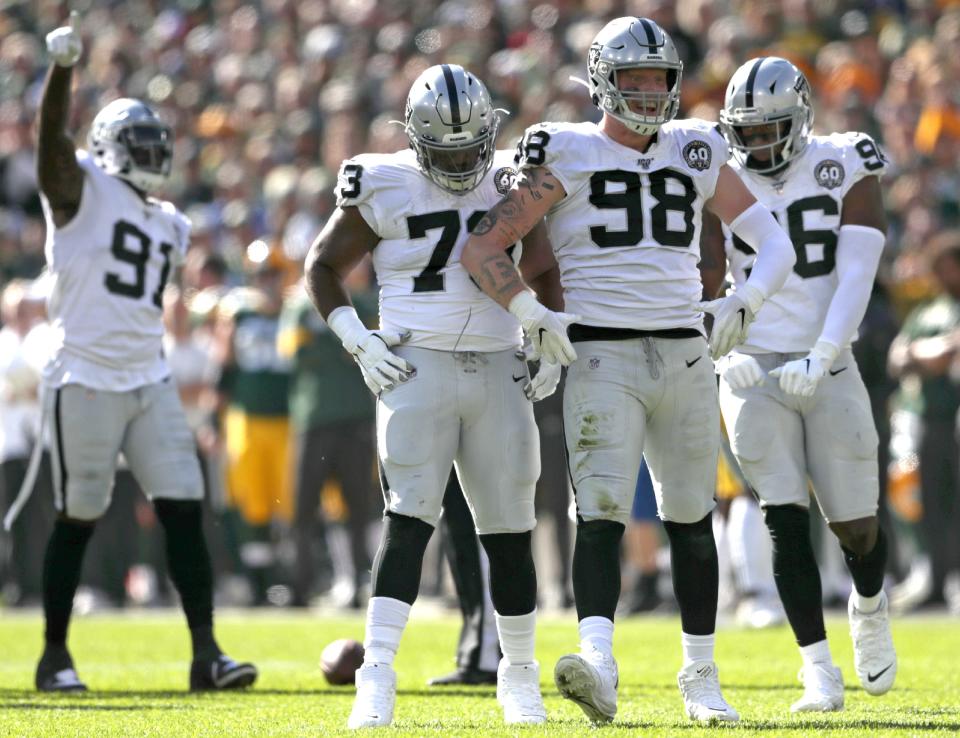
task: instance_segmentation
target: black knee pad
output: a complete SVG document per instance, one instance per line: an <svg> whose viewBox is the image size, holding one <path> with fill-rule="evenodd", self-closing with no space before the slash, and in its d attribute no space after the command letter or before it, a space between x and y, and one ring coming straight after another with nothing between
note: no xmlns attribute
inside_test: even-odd
<svg viewBox="0 0 960 738"><path fill-rule="evenodd" d="M373 564L372 581L372 596L390 597L411 604L415 601L419 587L424 552L434 529L430 524L412 517L389 512L385 516L380 545Z"/></svg>
<svg viewBox="0 0 960 738"><path fill-rule="evenodd" d="M672 521L664 521L664 527L670 541L671 549L674 553L681 551L687 556L700 560L710 559L716 556L716 546L713 534L712 513L694 523L679 523Z"/></svg>
<svg viewBox="0 0 960 738"><path fill-rule="evenodd" d="M577 541L592 545L619 545L626 527L621 523L609 520L594 520L588 521L578 518L577 523Z"/></svg>
<svg viewBox="0 0 960 738"><path fill-rule="evenodd" d="M531 612L536 606L536 595L537 583L531 543L531 531L517 533L493 534L481 535L480 539L489 559L490 569L491 598L498 613L502 615L521 615Z"/></svg>
<svg viewBox="0 0 960 738"><path fill-rule="evenodd" d="M202 504L200 500L181 500L158 498L152 501L158 518L165 527L168 521L181 520L186 520L199 517L202 518Z"/></svg>
<svg viewBox="0 0 960 738"><path fill-rule="evenodd" d="M773 540L774 548L784 545L790 546L793 541L809 540L810 536L809 510L797 505L776 505L763 508L765 521Z"/></svg>

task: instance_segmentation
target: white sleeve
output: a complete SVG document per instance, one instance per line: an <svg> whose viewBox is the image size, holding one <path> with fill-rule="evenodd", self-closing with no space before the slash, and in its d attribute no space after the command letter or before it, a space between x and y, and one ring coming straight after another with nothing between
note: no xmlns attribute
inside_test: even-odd
<svg viewBox="0 0 960 738"><path fill-rule="evenodd" d="M862 321L865 313L885 243L885 235L880 231L871 227L851 224L840 227L836 256L838 283L826 315L819 341L825 341L840 349L845 348Z"/></svg>
<svg viewBox="0 0 960 738"><path fill-rule="evenodd" d="M796 261L796 253L787 234L774 218L768 209L758 201L744 211L730 223L730 229L758 254L749 277L744 286L758 291L764 298L768 298L782 287L789 275ZM750 306L755 312L758 307Z"/></svg>
<svg viewBox="0 0 960 738"><path fill-rule="evenodd" d="M380 233L380 215L373 194L379 183L371 180L377 179L373 173L366 157L359 157L345 160L340 167L335 187L336 205L340 208L354 206L358 208L363 218L375 233Z"/></svg>

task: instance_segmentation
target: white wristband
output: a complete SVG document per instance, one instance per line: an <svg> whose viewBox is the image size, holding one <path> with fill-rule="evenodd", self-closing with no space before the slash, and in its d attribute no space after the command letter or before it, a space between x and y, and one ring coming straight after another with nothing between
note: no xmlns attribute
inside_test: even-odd
<svg viewBox="0 0 960 738"><path fill-rule="evenodd" d="M811 351L811 353L819 359L823 368L829 370L839 353L839 348L827 340L819 339Z"/></svg>
<svg viewBox="0 0 960 738"><path fill-rule="evenodd" d="M347 305L336 308L328 315L326 321L331 330L339 337L345 349L350 353L354 353L360 341L369 331L360 320L354 307Z"/></svg>
<svg viewBox="0 0 960 738"><path fill-rule="evenodd" d="M737 288L735 293L741 298L750 309L754 316L758 313L765 299L764 294L758 289L747 282Z"/></svg>
<svg viewBox="0 0 960 738"><path fill-rule="evenodd" d="M527 290L523 290L515 295L511 300L507 309L525 325L529 322L535 322L541 318L546 309L543 305L539 303L533 293Z"/></svg>

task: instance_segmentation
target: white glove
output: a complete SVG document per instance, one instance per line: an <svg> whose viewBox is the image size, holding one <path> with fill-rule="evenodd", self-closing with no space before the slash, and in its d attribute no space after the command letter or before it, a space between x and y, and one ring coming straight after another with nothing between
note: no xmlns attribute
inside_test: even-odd
<svg viewBox="0 0 960 738"><path fill-rule="evenodd" d="M741 390L760 385L764 380L764 372L755 358L748 354L732 353L725 357L721 370L721 375L723 379L732 390Z"/></svg>
<svg viewBox="0 0 960 738"><path fill-rule="evenodd" d="M801 397L810 397L814 395L820 381L832 365L839 351L837 347L827 341L819 341L805 358L788 362L770 372L771 377L779 378L780 387L785 393Z"/></svg>
<svg viewBox="0 0 960 738"><path fill-rule="evenodd" d="M524 330L531 340L535 355L545 361L566 366L576 360L577 355L567 334L567 327L572 323L577 322L581 319L579 315L552 311L538 302L532 293L525 290L512 297L508 310L519 319Z"/></svg>
<svg viewBox="0 0 960 738"><path fill-rule="evenodd" d="M72 67L78 60L81 55L83 47L82 41L77 28L79 17L79 12L75 10L70 12L70 24L56 29L46 35L46 44L49 55L58 66L65 67Z"/></svg>
<svg viewBox="0 0 960 738"><path fill-rule="evenodd" d="M561 377L561 364L540 359L537 372L530 381L523 387L526 397L535 403L555 393ZM528 356L528 362L532 356Z"/></svg>
<svg viewBox="0 0 960 738"><path fill-rule="evenodd" d="M764 299L760 291L748 284L744 284L738 290L718 299L699 304L699 309L714 315L714 322L709 341L711 357L716 361L745 340L748 328L755 318Z"/></svg>
<svg viewBox="0 0 960 738"><path fill-rule="evenodd" d="M402 358L393 353L389 349L406 341L409 337L409 331L403 332L380 330L374 331L367 329L359 319L354 308L349 306L341 306L330 313L327 322L332 331L340 338L345 349L352 354L360 367L366 384L374 394L380 394L413 377L416 372L415 368Z"/></svg>

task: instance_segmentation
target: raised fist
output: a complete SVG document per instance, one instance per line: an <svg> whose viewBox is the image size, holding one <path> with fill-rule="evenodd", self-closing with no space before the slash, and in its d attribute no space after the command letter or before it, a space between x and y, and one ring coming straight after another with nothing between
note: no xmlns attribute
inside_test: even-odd
<svg viewBox="0 0 960 738"><path fill-rule="evenodd" d="M63 67L72 67L78 60L82 52L83 46L81 38L77 28L79 13L71 10L69 25L60 27L47 34L46 43L49 55L56 64Z"/></svg>

